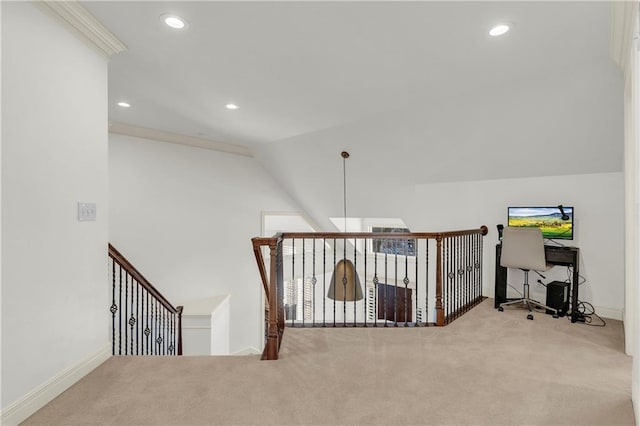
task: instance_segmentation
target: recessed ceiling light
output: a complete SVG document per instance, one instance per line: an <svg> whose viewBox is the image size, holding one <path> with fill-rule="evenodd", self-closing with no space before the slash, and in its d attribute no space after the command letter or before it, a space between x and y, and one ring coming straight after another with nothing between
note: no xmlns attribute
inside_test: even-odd
<svg viewBox="0 0 640 426"><path fill-rule="evenodd" d="M230 103L225 106L225 107L230 110L235 110L239 109L239 106L235 104L231 103Z"/></svg>
<svg viewBox="0 0 640 426"><path fill-rule="evenodd" d="M492 27L488 34L491 36L499 36L504 34L509 31L510 27L506 24L499 24L493 27Z"/></svg>
<svg viewBox="0 0 640 426"><path fill-rule="evenodd" d="M161 16L162 21L168 26L174 29L182 29L186 28L187 24L187 22L182 18L178 16L170 14L165 14Z"/></svg>
<svg viewBox="0 0 640 426"><path fill-rule="evenodd" d="M117 105L124 108L130 108L131 106L128 102L120 101L122 102L118 102Z"/></svg>

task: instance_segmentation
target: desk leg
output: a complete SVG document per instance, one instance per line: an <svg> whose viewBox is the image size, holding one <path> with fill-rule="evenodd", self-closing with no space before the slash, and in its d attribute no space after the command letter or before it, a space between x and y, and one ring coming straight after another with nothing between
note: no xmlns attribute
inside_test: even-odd
<svg viewBox="0 0 640 426"><path fill-rule="evenodd" d="M573 266L573 274L571 286L572 293L571 312L571 322L574 323L578 320L578 300L579 278L579 267L578 269L579 258L577 258Z"/></svg>
<svg viewBox="0 0 640 426"><path fill-rule="evenodd" d="M499 263L500 261L499 252L496 258L495 274L494 301L494 308L498 308L499 304L507 301L507 268L502 267Z"/></svg>

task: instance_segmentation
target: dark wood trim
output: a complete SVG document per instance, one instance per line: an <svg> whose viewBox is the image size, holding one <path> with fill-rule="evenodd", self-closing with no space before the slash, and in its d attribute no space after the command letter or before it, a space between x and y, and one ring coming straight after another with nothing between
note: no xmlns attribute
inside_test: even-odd
<svg viewBox="0 0 640 426"><path fill-rule="evenodd" d="M372 238L387 239L412 238L433 239L476 234L481 233L486 236L488 229L485 225L480 228L475 229L440 232L416 233L383 233L361 232L287 232L277 234L283 238L313 238L317 239L322 238L332 239L359 238ZM267 244L270 238L259 238Z"/></svg>
<svg viewBox="0 0 640 426"><path fill-rule="evenodd" d="M278 268L277 261L278 259L277 250L281 248L281 241L277 238L273 238L270 242L269 246L270 250L270 269L269 304L269 314L267 340L262 359L271 360L277 360L281 337L278 321L279 312L278 305Z"/></svg>
<svg viewBox="0 0 640 426"><path fill-rule="evenodd" d="M252 238L253 249L259 271L263 286L267 303L268 303L269 299L269 285L264 260L262 253L261 247L264 245L270 245L272 238Z"/></svg>
<svg viewBox="0 0 640 426"><path fill-rule="evenodd" d="M177 341L178 339L177 348L177 355L182 357L183 353L182 332L182 322L183 306L179 306L175 309L177 309L177 314L178 318L177 325Z"/></svg>

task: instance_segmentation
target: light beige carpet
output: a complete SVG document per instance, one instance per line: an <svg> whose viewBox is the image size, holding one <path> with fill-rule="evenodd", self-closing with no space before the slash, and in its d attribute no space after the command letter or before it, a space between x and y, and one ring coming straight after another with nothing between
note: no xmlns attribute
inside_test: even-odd
<svg viewBox="0 0 640 426"><path fill-rule="evenodd" d="M537 313L535 321L527 321L522 310L495 311L490 298L445 328L286 329L279 361L262 361L256 356L234 357L113 357L26 421L26 425L107 425L321 424L454 425L635 425L631 400L631 358L623 354L623 331L621 322L610 320L605 328L591 327Z"/></svg>

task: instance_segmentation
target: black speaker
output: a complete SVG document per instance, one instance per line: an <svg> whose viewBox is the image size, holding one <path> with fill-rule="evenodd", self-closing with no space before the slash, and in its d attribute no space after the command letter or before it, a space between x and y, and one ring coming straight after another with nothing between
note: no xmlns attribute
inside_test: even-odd
<svg viewBox="0 0 640 426"><path fill-rule="evenodd" d="M547 284L546 301L546 305L551 308L558 309L558 316L564 316L567 314L569 306L569 283L557 281L554 281ZM553 314L551 310L546 310L546 314Z"/></svg>

